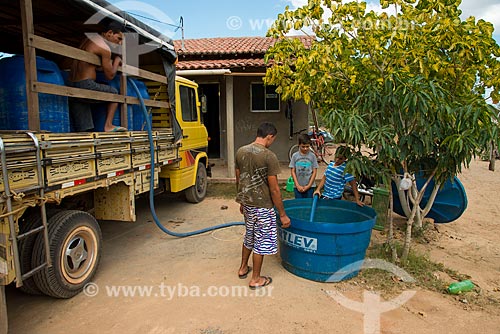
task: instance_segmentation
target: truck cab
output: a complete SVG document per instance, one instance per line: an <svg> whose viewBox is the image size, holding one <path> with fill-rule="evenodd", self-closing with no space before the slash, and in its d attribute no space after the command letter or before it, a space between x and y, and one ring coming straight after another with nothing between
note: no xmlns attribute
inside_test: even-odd
<svg viewBox="0 0 500 334"><path fill-rule="evenodd" d="M176 117L183 132L182 144L179 150L179 155L181 159L176 167L165 169L160 172L160 177L171 181L167 184L169 192L177 192L187 188L185 192L187 201L195 203L201 201L206 195L207 176L211 176L207 155L208 141L208 132L202 122L201 105L198 95L198 85L191 80L176 76L176 100L179 107L176 112ZM204 148L203 152L200 148Z"/></svg>

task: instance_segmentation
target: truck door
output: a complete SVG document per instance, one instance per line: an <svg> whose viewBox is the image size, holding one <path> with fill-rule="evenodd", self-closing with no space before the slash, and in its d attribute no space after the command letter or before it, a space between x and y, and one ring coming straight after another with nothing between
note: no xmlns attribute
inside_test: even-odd
<svg viewBox="0 0 500 334"><path fill-rule="evenodd" d="M201 123L200 114L200 104L198 99L197 88L185 83L181 80L177 80L178 86L177 106L176 107L177 118L183 131L182 150L193 150L191 149L201 150L206 152L208 145L208 135L205 126Z"/></svg>

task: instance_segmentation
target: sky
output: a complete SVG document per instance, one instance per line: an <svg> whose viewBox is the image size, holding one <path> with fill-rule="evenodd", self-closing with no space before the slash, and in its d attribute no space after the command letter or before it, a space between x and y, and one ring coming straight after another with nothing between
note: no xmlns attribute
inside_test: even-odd
<svg viewBox="0 0 500 334"><path fill-rule="evenodd" d="M126 11L136 13L140 15L139 19L149 24L172 39L182 39L182 30L178 28L181 16L183 18L184 32L184 39L191 39L221 37L265 36L268 29L279 13L284 12L286 5L293 9L306 4L308 0L251 0L247 1L235 0L219 0L215 1L199 0L142 0L138 1L122 0L107 0L111 3ZM470 16L475 16L477 20L481 18L494 24L495 28L494 37L500 44L500 0L462 0L460 7L463 12L462 16L463 20ZM378 10L379 1L369 7ZM165 22L171 25L155 22L157 21Z"/></svg>

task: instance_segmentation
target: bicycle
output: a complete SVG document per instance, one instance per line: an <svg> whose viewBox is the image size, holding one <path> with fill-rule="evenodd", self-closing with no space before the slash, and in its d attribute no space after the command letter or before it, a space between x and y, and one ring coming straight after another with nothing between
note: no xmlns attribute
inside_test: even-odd
<svg viewBox="0 0 500 334"><path fill-rule="evenodd" d="M310 149L315 155L318 161L327 164L329 163L329 158L334 155L336 145L328 141L325 141L326 133L322 131L317 131L314 126L311 134L307 134L311 137L311 145ZM290 147L288 154L290 162L292 157L294 153L299 151L299 144L295 144ZM300 134L306 131L308 129L303 129L293 133L295 135Z"/></svg>

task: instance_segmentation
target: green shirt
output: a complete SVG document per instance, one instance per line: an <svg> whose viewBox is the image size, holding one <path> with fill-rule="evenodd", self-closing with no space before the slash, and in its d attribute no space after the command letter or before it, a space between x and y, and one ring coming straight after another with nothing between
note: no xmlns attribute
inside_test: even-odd
<svg viewBox="0 0 500 334"><path fill-rule="evenodd" d="M236 200L238 203L250 206L264 208L270 208L274 207L268 183L268 176L277 176L281 171L278 159L274 153L262 145L254 143L252 143L238 149L236 156L235 167L240 171L240 175Z"/></svg>

